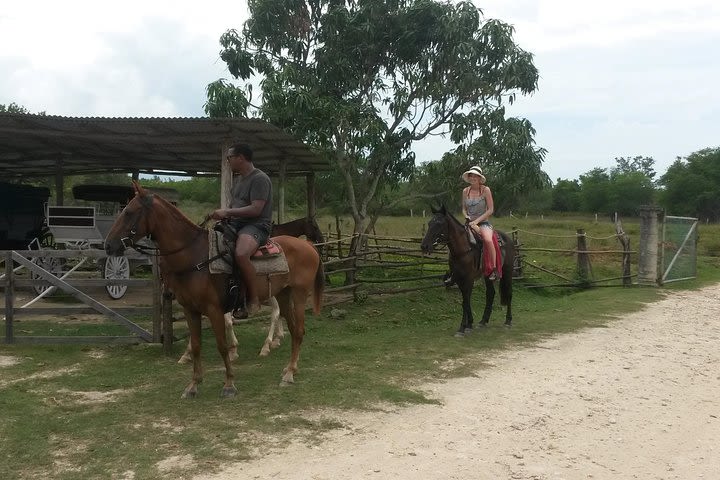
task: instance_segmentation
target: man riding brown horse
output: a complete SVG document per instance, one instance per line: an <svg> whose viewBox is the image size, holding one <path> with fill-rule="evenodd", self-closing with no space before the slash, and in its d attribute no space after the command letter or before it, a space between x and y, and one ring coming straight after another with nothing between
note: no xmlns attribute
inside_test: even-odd
<svg viewBox="0 0 720 480"><path fill-rule="evenodd" d="M229 208L216 209L211 215L211 219L227 221L237 233L234 251L235 261L241 275L245 290L245 308L240 308L232 314L237 318L244 318L260 309L258 294L254 287L255 271L249 257L261 246L266 244L270 234L272 223L272 184L268 175L254 166L252 149L247 144L235 143L228 149L226 158L233 173L238 175L233 179L232 198Z"/></svg>

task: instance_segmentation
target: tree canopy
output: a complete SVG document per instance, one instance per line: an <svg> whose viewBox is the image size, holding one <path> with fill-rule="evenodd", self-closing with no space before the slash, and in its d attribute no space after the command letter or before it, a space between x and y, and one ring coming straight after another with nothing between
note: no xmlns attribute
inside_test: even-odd
<svg viewBox="0 0 720 480"><path fill-rule="evenodd" d="M221 36L221 56L233 78L241 82L240 87L223 78L209 85L206 112L211 116L259 116L307 141L336 166L335 177L341 185L355 223L355 232L362 232L369 214L378 207L377 194L411 177L415 171L414 143L433 135L446 135L460 147L453 153L457 167L453 180L457 184L461 172L472 164L482 164L506 174L506 180L530 174L545 182L540 168L545 151L534 146L532 126L524 119L506 118L505 105L514 101L516 94L530 94L537 88L538 74L530 53L520 48L513 40L513 27L497 19L484 20L482 12L469 1L445 2L430 0L249 0L250 17L241 30L229 30ZM255 92L258 81L262 92Z"/></svg>
<svg viewBox="0 0 720 480"><path fill-rule="evenodd" d="M660 195L662 204L670 214L689 216L697 216L712 221L720 221L720 148L707 148L691 154L686 159L678 158L661 178L659 182L664 188Z"/></svg>

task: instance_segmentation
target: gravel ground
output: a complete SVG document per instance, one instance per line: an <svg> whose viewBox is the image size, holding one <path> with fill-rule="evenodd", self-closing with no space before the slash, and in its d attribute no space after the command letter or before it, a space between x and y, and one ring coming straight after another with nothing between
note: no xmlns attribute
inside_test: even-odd
<svg viewBox="0 0 720 480"><path fill-rule="evenodd" d="M536 346L509 351L491 360L491 366L478 371L475 376L422 386L442 404L392 408L384 412L345 414L339 419L347 428L331 431L320 445L309 446L298 442L283 450L271 450L250 461L229 465L217 474L200 476L197 480L220 480L241 478L278 479L600 479L714 479L720 475L720 307L720 284L692 292L675 292L639 312L612 322L608 328L595 328L547 340Z"/></svg>

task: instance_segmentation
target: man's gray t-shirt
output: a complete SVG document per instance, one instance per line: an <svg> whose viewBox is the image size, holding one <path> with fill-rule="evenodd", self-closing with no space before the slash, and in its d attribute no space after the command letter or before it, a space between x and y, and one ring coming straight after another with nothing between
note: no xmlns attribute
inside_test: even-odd
<svg viewBox="0 0 720 480"><path fill-rule="evenodd" d="M232 198L229 208L237 208L250 205L255 200L265 200L265 204L259 217L255 218L239 218L233 219L233 223L244 224L252 224L263 228L270 232L272 225L272 184L268 175L256 168L251 173L246 176L238 176L233 179Z"/></svg>

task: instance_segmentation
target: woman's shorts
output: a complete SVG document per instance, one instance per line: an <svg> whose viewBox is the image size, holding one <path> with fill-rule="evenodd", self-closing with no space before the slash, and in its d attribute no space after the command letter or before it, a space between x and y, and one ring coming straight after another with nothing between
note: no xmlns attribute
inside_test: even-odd
<svg viewBox="0 0 720 480"><path fill-rule="evenodd" d="M478 224L479 227L484 228L488 228L492 230L493 228L492 224L488 221L483 221Z"/></svg>

